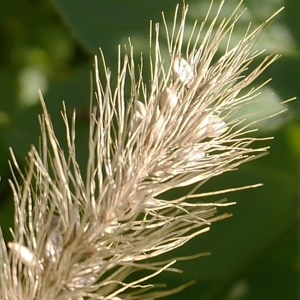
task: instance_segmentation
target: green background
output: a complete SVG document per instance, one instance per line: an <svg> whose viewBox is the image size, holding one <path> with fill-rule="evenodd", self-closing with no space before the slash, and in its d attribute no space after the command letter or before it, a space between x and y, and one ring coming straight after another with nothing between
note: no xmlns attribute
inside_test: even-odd
<svg viewBox="0 0 300 300"><path fill-rule="evenodd" d="M60 115L61 102L65 100L69 112L76 108L78 117L77 124L78 158L82 162L86 159L88 125L87 118L90 95L90 75L93 68L93 56L99 54L98 47L102 48L108 65L113 72L116 68L118 44L126 44L130 36L137 59L141 50L147 58L149 34L149 21L160 22L162 10L171 21L178 0L106 0L49 0L45 1L3 0L0 5L0 171L2 180L0 191L0 222L6 239L10 239L8 227L13 225L13 201L8 181L10 177L8 148L12 147L21 166L26 167L25 158L31 144L38 145L39 130L38 115L41 111L36 90L42 90L55 127L58 138L63 144L65 132ZM201 191L212 191L262 182L264 187L225 195L228 200L238 202L235 206L224 208L219 211L234 213L232 218L213 224L210 232L201 236L174 252L172 256L190 255L201 252L211 252L211 256L177 264L184 272L180 274L165 274L154 280L167 283L171 288L195 279L196 283L179 294L168 297L172 299L292 299L299 299L300 292L299 225L300 210L299 189L300 128L299 99L287 104L289 109L287 113L260 125L260 136L275 136L274 140L265 143L271 146L270 154L256 161L248 163L235 172L223 175L210 181ZM263 35L258 47L267 49L266 54L276 51L284 56L268 69L259 81L272 77L272 81L265 91L271 97L262 107L251 107L253 111L272 105L289 98L300 95L300 1L268 0L264 1L250 0L244 2L243 6L248 8L242 17L233 39L238 39L250 21L256 26L281 7L285 8ZM189 0L189 25L195 20L203 21L210 1ZM228 15L238 2L227 0L222 15ZM216 200L221 197L206 200Z"/></svg>

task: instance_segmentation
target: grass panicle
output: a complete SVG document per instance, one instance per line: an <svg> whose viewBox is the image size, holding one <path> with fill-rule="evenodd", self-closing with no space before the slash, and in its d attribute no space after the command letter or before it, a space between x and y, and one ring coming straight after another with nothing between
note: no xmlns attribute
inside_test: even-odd
<svg viewBox="0 0 300 300"><path fill-rule="evenodd" d="M65 106L62 113L66 129L67 149L63 150L57 138L44 101L40 94L44 114L40 117L41 135L40 150L32 146L28 156L28 166L25 172L21 171L12 151L11 168L13 172L12 188L15 207L13 237L7 246L0 235L0 298L13 300L48 299L66 300L77 299L155 299L180 290L165 291L147 281L164 271L178 272L174 265L176 259L163 262L153 258L182 246L193 238L208 231L212 222L226 218L230 214L216 215L217 207L233 204L224 202L210 203L198 199L208 195L196 191L211 178L236 169L240 165L266 153L268 147L255 148L251 145L260 138L253 137L255 132L245 118L238 117L236 113L259 93L259 88L248 88L257 77L280 56L273 54L268 56L252 68L252 63L261 54L254 47L265 26L271 21L275 14L256 29L248 28L243 38L236 44L232 45L231 36L241 16L238 12L239 7L227 18L219 20L219 15L223 5L224 0L210 25L205 27L208 17L199 26L196 22L190 37L186 36L185 25L188 8L184 4L181 15L177 6L173 26L168 26L167 20L162 18L166 33L169 56L164 58L160 49L160 27L156 24L151 31L150 59L151 71L149 83L144 82L142 63L137 69L133 56L133 49L131 45L124 54L119 53L118 73L115 88L111 83L112 75L106 65L102 51L99 60L95 57L95 100L91 107L87 167L84 175L76 159L75 113L69 121ZM191 185L191 191L186 195L167 200L163 196L166 191ZM128 281L128 276L140 270L148 270L148 274L132 282ZM227 46L225 52L217 59L217 51L224 42ZM227 191L216 191L209 194L220 194ZM189 41L186 48L183 42L187 37ZM129 83L129 93L124 90Z"/></svg>

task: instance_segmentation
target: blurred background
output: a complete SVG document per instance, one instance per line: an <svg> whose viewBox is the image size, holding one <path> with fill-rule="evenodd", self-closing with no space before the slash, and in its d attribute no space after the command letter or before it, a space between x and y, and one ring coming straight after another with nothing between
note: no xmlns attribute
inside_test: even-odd
<svg viewBox="0 0 300 300"><path fill-rule="evenodd" d="M138 61L142 51L145 62L144 74L148 72L147 57L149 41L149 21L157 22L162 20L161 11L165 12L167 20L172 23L177 0L111 0L107 1L95 0L76 1L72 0L2 0L0 6L0 171L1 178L0 197L0 221L6 240L12 239L8 229L13 226L13 200L8 181L11 176L8 161L11 146L22 168L26 168L26 155L32 144L39 146L39 127L38 116L41 112L38 96L38 89L42 91L53 121L58 139L64 144L65 131L60 114L64 100L70 115L75 108L77 115L77 153L79 161L85 164L87 149L88 115L91 91L91 78L94 56L99 54L99 46L103 50L107 64L112 71L116 70L118 45L127 44L130 37ZM177 295L171 296L167 299L241 299L300 299L300 265L299 250L300 242L299 227L300 209L299 190L300 134L300 110L299 99L283 106L279 109L289 108L287 112L260 124L259 136L274 136L274 140L263 143L271 146L269 155L240 167L238 171L215 178L203 187L201 191L213 191L263 182L263 187L255 189L226 194L228 201L236 201L237 205L221 209L219 213L228 212L234 215L229 219L213 224L210 232L199 237L175 252L170 257L196 254L209 251L212 255L185 262L180 262L177 266L183 270L182 274L164 274L155 280L172 288L196 279L196 283ZM266 30L257 47L266 50L261 58L275 51L282 54L282 58L269 68L256 82L256 86L271 76L272 82L262 91L267 100L258 106L251 106L252 112L268 107L272 109L282 101L300 95L300 2L296 0L245 0L240 10L247 7L233 34L232 42L241 38L250 21L253 29L284 5L284 10ZM203 21L211 0L189 0L188 30L195 20ZM221 16L229 16L239 1L227 0ZM207 199L207 201L220 200L221 196ZM167 44L162 41L162 48ZM162 31L161 40L165 37Z"/></svg>

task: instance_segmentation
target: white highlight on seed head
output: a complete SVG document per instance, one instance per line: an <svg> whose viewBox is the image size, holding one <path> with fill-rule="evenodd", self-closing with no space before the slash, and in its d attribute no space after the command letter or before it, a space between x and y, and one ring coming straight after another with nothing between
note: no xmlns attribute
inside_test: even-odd
<svg viewBox="0 0 300 300"><path fill-rule="evenodd" d="M174 59L172 67L173 73L176 79L178 78L181 82L187 85L194 79L195 75L193 70L189 63L183 58L178 56L177 55Z"/></svg>
<svg viewBox="0 0 300 300"><path fill-rule="evenodd" d="M208 122L206 132L207 136L212 138L213 137L217 137L227 131L228 127L224 121L219 117L215 115L209 115L208 120Z"/></svg>
<svg viewBox="0 0 300 300"><path fill-rule="evenodd" d="M18 243L9 242L8 245L8 246L17 257L26 265L32 267L34 267L38 265L38 260L35 255L29 248Z"/></svg>
<svg viewBox="0 0 300 300"><path fill-rule="evenodd" d="M192 136L191 141L196 142L200 141L206 137L210 138L214 138L219 136L223 134L223 133L227 131L228 127L224 121L219 117L215 115L209 113L205 113L199 118L201 118L197 126L196 127L195 134Z"/></svg>
<svg viewBox="0 0 300 300"><path fill-rule="evenodd" d="M144 118L146 117L147 113L147 109L145 105L145 104L140 101L135 101L136 109L133 116L133 120L132 127L131 131L132 133L136 131L139 126Z"/></svg>
<svg viewBox="0 0 300 300"><path fill-rule="evenodd" d="M170 111L171 112L177 106L178 102L178 98L175 92L175 91L168 87L167 87L161 92L159 100L161 108L168 112Z"/></svg>
<svg viewBox="0 0 300 300"><path fill-rule="evenodd" d="M150 209L155 208L159 206L159 202L154 198L152 198L145 200L146 201L142 204L144 204L144 208L146 209Z"/></svg>
<svg viewBox="0 0 300 300"><path fill-rule="evenodd" d="M48 259L50 261L55 264L57 264L58 263L62 253L63 249L63 238L61 232L58 230L53 230L49 233L45 246L45 255Z"/></svg>
<svg viewBox="0 0 300 300"><path fill-rule="evenodd" d="M161 113L160 115L156 121L153 126L151 136L152 134L153 141L155 141L157 143L161 141L164 135L165 131L165 129L166 125L164 116Z"/></svg>

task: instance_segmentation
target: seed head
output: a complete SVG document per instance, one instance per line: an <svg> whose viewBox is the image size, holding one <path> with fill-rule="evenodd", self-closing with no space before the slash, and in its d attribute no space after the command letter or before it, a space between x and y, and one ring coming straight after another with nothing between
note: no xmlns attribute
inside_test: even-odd
<svg viewBox="0 0 300 300"><path fill-rule="evenodd" d="M217 60L216 53L221 43L230 44L230 37L239 19L235 11L216 28L216 22L223 3L207 31L203 34L203 25L195 27L184 55L183 40L188 6L183 6L182 19L178 21L178 9L176 9L174 27L169 29L165 19L169 57L162 57L159 45L159 25L155 27L154 57L150 56L151 68L151 78L149 86L144 83L141 69L137 78L132 48L122 57L120 53L116 88L111 87L111 75L101 51L103 67L101 72L97 56L95 62L96 93L95 102L91 109L88 151L87 173L83 175L76 159L75 134L75 115L69 123L65 107L62 114L66 129L67 151L62 149L56 136L42 96L43 115L40 119L42 140L40 152L33 146L29 153L27 170L24 174L20 169L12 152L12 169L21 176L22 184L18 183L16 174L11 184L16 208L13 241L8 244L8 250L0 235L0 299L57 299L61 300L78 299L155 299L161 295L158 291L152 292L148 289L156 287L144 282L164 271L177 271L172 266L176 261L157 262L154 258L181 246L193 238L209 230L211 223L230 215L215 216L217 207L232 204L199 202L194 200L205 195L194 191L211 178L229 171L267 151L267 147L253 149L250 145L257 139L248 135L250 126L234 115L244 104L251 101L256 93L255 89L243 92L268 66L279 57L275 54L267 57L251 71L247 71L250 64L260 53L252 49L263 29L273 16L252 32L248 28L244 37ZM164 192L197 183L187 195L169 200L164 199ZM128 283L129 274L148 269L151 274ZM125 84L130 81L130 95L125 93ZM100 81L100 72L104 74L104 80Z"/></svg>

